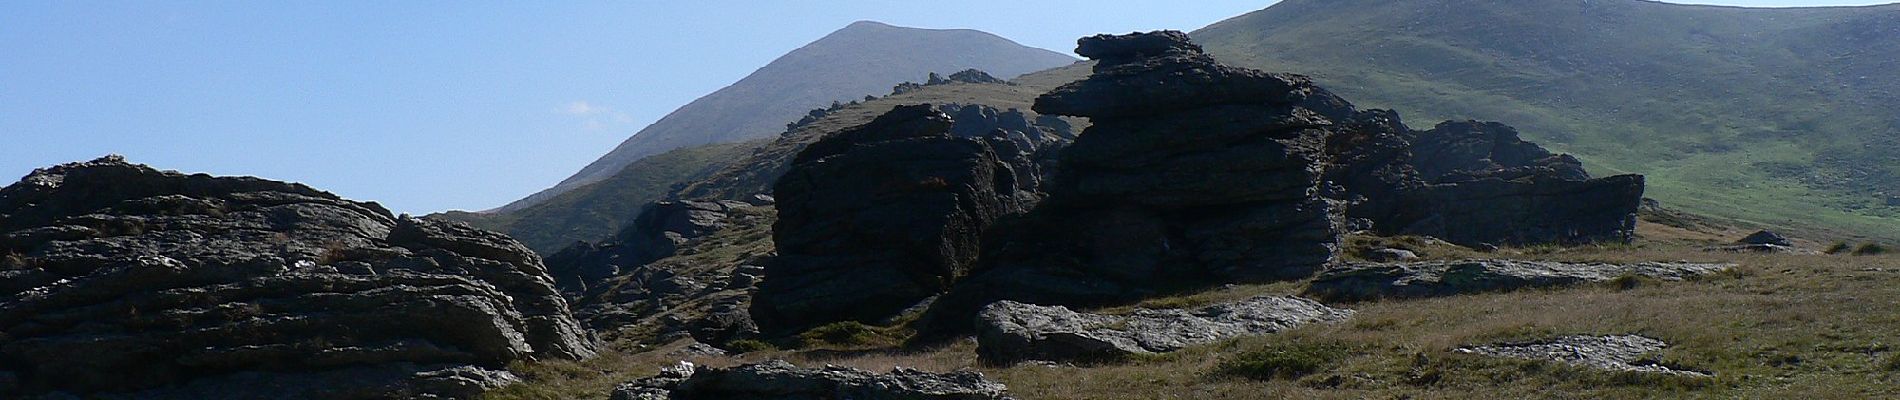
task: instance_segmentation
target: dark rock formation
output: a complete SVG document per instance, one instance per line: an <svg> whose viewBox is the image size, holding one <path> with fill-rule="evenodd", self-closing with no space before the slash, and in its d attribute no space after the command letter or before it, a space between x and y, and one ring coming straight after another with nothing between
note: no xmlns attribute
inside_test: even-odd
<svg viewBox="0 0 1900 400"><path fill-rule="evenodd" d="M1668 347L1666 341L1635 335L1615 335L1611 336L1570 336L1541 341L1462 347L1455 350L1460 353L1555 362L1610 371L1670 374L1693 376L1709 376L1707 373L1668 366L1650 356Z"/></svg>
<svg viewBox="0 0 1900 400"><path fill-rule="evenodd" d="M977 318L978 355L987 362L1003 364L1029 360L1058 361L1104 361L1121 359L1133 355L1169 352L1192 346L1243 336L1268 334L1311 323L1341 321L1351 316L1353 311L1328 307L1310 300L1287 297L1260 297L1240 302L1210 306L1194 310L1164 309L1145 309L1126 315L1110 315L1079 313L1060 306L1045 307L1003 300L985 307Z"/></svg>
<svg viewBox="0 0 1900 400"><path fill-rule="evenodd" d="M1410 162L1424 185L1402 185L1413 189L1398 189L1399 210L1386 218L1372 220L1375 228L1383 233L1434 236L1462 245L1507 244L1626 242L1632 239L1644 185L1642 176L1627 175L1591 180L1579 161L1567 155L1554 155L1534 144L1522 141L1515 130L1503 124L1468 121L1441 123L1432 130L1410 133Z"/></svg>
<svg viewBox="0 0 1900 400"><path fill-rule="evenodd" d="M965 371L944 374L924 372L900 367L887 374L880 374L844 367L828 367L821 369L804 369L783 361L776 360L728 369L679 367L665 369L657 376L623 384L614 391L612 400L817 400L840 399L865 400L1003 400L1010 399L1003 384L986 379L979 372Z"/></svg>
<svg viewBox="0 0 1900 400"><path fill-rule="evenodd" d="M1328 115L1349 111L1350 106L1301 77L1220 66L1177 32L1146 35L1100 36L1082 39L1082 54L1098 60L1093 77L1060 87L1036 100L1038 113L1091 118L1092 125L1062 154L1061 172L1046 186L1049 196L1029 217L1014 222L987 245L985 266L992 269L941 301L934 320L964 326L982 305L1005 299L1037 304L1092 305L1126 301L1170 286L1241 281L1263 281L1307 276L1334 258L1340 227L1334 202L1320 196Z"/></svg>
<svg viewBox="0 0 1900 400"><path fill-rule="evenodd" d="M128 396L134 398L378 398L469 397L514 380L502 367L517 360L591 357L591 344L552 285L538 256L510 238L458 224L395 217L376 204L350 201L300 185L259 179L164 172L111 157L40 170L0 192L0 250L10 254L0 269L0 372L12 388L0 398L64 392L80 396Z"/></svg>
<svg viewBox="0 0 1900 400"><path fill-rule="evenodd" d="M1000 217L1024 212L1037 198L1034 160L1026 156L1042 145L1040 137L1024 137L1024 132L1003 127L987 131L961 130L938 106L901 106L868 124L832 135L810 145L794 159L791 169L774 185L779 217L772 233L780 256L767 266L752 312L762 327L792 329L839 320L875 321L939 293L973 270L982 233ZM957 113L975 118L997 118L995 110L967 106Z"/></svg>
<svg viewBox="0 0 1900 400"><path fill-rule="evenodd" d="M1695 264L1691 263L1587 264L1504 260L1473 260L1450 262L1428 262L1405 264L1362 264L1348 265L1329 270L1314 279L1306 291L1308 295L1331 301L1366 300L1384 298L1416 298L1514 290L1525 288L1564 286L1592 282L1604 282L1628 276L1636 276L1667 280L1679 280L1716 273L1731 268L1729 264Z"/></svg>

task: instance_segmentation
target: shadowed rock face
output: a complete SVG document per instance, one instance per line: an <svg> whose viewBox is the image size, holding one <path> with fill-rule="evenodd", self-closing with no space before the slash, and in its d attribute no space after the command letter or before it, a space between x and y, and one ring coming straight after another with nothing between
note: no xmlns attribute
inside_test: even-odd
<svg viewBox="0 0 1900 400"><path fill-rule="evenodd" d="M868 124L832 135L809 146L794 159L791 168L774 186L778 216L773 235L780 256L767 266L752 308L752 315L765 331L788 330L840 320L870 321L883 318L939 293L973 270L981 236L997 219L1026 211L1038 197L1040 151L1056 143L1016 112L1013 123L989 129L968 129L968 125L986 126L1010 120L987 108L963 107L956 113L970 123L954 120L935 105L900 106Z"/></svg>
<svg viewBox="0 0 1900 400"><path fill-rule="evenodd" d="M457 224L393 217L378 205L345 200L301 185L258 179L184 175L107 158L40 170L0 192L0 275L0 375L17 381L5 397L65 392L80 395L127 395L138 398L360 398L469 397L514 379L501 368L515 360L591 357L591 344L553 287L537 255L507 237Z"/></svg>

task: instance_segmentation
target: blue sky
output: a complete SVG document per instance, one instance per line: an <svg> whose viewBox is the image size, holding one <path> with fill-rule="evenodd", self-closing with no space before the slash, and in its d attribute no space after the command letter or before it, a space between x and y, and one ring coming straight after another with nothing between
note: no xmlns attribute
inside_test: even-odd
<svg viewBox="0 0 1900 400"><path fill-rule="evenodd" d="M160 168L299 181L355 199L376 200L404 213L491 208L553 185L672 109L736 80L780 55L858 19L915 27L981 29L1037 47L1068 51L1077 37L1100 32L1196 28L1266 6L1268 1L1199 0L1174 2L1075 0L1033 2L972 0L922 10L913 2L860 0L813 2L736 0L592 2L272 2L26 1L0 2L0 181L8 183L38 167L117 153ZM1804 1L1716 1L1703 3L1760 6L1875 4L1880 2Z"/></svg>

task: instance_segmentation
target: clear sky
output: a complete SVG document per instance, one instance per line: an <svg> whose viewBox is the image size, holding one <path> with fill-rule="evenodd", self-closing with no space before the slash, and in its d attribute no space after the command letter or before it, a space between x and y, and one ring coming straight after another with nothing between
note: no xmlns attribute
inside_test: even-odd
<svg viewBox="0 0 1900 400"><path fill-rule="evenodd" d="M9 183L35 168L116 153L160 168L298 181L354 199L379 201L403 213L492 208L555 184L672 109L735 81L782 54L856 20L875 20L903 26L980 29L1038 47L1068 52L1077 37L1095 33L1161 29L1189 30L1270 5L1270 0L1118 1L1088 0L1033 1L967 0L920 9L917 2L856 0L815 2L740 0L506 2L0 1L0 182ZM1732 0L1695 3L1767 6L1878 4L1865 1Z"/></svg>

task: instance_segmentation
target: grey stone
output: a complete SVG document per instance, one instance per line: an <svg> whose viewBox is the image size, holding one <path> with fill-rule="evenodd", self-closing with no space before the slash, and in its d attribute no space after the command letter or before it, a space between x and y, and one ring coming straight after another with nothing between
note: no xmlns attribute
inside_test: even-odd
<svg viewBox="0 0 1900 400"><path fill-rule="evenodd" d="M1733 268L1731 264L1665 263L1610 264L1499 260L1467 260L1446 262L1426 262L1403 264L1350 264L1330 270L1315 278L1306 290L1306 294L1326 300L1363 300L1385 298L1416 298L1514 290L1525 288L1564 286L1592 282L1604 282L1628 276L1638 276L1666 280L1679 280L1716 273Z"/></svg>
<svg viewBox="0 0 1900 400"><path fill-rule="evenodd" d="M1408 261L1420 258L1417 254L1409 250L1389 248L1382 248L1370 251L1366 257L1372 261L1379 262Z"/></svg>
<svg viewBox="0 0 1900 400"><path fill-rule="evenodd" d="M1258 297L1249 300L1188 310L1172 309L1143 309L1124 315L1080 313L1061 306L1040 306L1001 300L984 308L978 317L978 355L987 362L1005 364L1032 360L1049 361L1096 361L1113 360L1132 355L1171 352L1187 347L1243 336L1268 334L1312 323L1343 321L1354 313L1350 310L1332 308L1310 300L1290 297Z"/></svg>
<svg viewBox="0 0 1900 400"><path fill-rule="evenodd" d="M1693 376L1710 376L1708 373L1667 366L1650 357L1668 346L1666 342L1656 339L1634 335L1615 335L1611 336L1569 336L1541 341L1462 347L1454 350L1461 353L1476 354L1491 356L1557 362L1578 366L1613 371L1670 374Z"/></svg>

